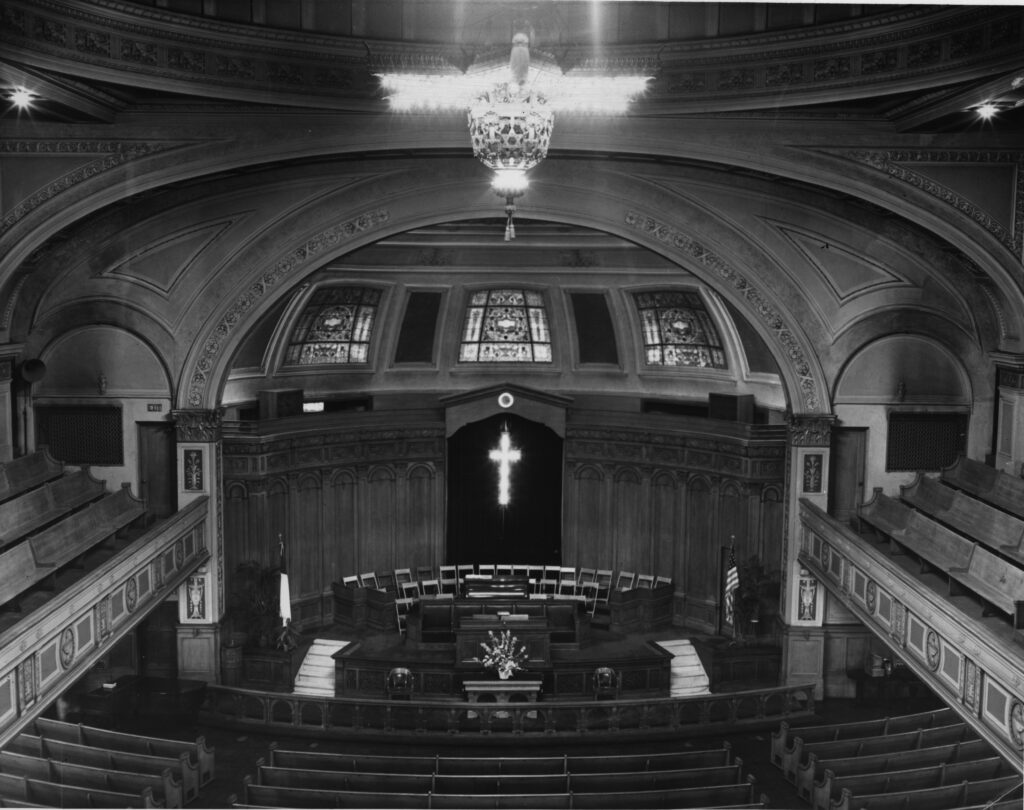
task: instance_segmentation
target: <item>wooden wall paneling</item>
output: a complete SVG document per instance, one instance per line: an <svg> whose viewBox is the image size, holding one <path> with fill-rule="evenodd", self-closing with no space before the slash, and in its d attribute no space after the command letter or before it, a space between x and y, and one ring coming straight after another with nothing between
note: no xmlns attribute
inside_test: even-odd
<svg viewBox="0 0 1024 810"><path fill-rule="evenodd" d="M585 464L579 466L573 483L576 522L574 529L577 539L577 565L586 567L605 568L611 566L610 543L608 537L608 523L605 513L608 503L606 488L607 482L604 470L596 465Z"/></svg>
<svg viewBox="0 0 1024 810"><path fill-rule="evenodd" d="M733 479L726 479L720 484L717 508L719 528L717 534L717 541L720 546L729 546L735 538L737 560L741 562L756 551L757 535L751 536L748 523L748 510L749 506L746 487Z"/></svg>
<svg viewBox="0 0 1024 810"><path fill-rule="evenodd" d="M288 540L291 523L290 517L292 496L292 486L288 479L283 477L275 477L270 480L267 489L265 520L260 521L259 527L263 529L250 557L265 566L276 567L279 561L278 538Z"/></svg>
<svg viewBox="0 0 1024 810"><path fill-rule="evenodd" d="M343 577L363 572L357 541L359 524L357 506L358 481L355 472L349 468L336 468L332 470L328 486L326 490L324 507L325 515L323 540L324 544L324 567L323 578L329 584L341 581Z"/></svg>
<svg viewBox="0 0 1024 810"><path fill-rule="evenodd" d="M675 476L665 471L658 471L652 477L650 483L650 525L652 556L650 570L642 570L638 572L672 577L675 569L674 560L676 539L682 537L677 525L677 513L676 503L679 494Z"/></svg>
<svg viewBox="0 0 1024 810"><path fill-rule="evenodd" d="M756 525L760 533L758 553L769 570L781 570L783 566L782 554L784 546L783 529L784 507L784 495L781 486L770 485L762 488L758 503L759 513Z"/></svg>
<svg viewBox="0 0 1024 810"><path fill-rule="evenodd" d="M330 588L331 580L324 582L323 575L324 538L323 527L324 510L322 480L320 473L303 475L297 480L293 500L291 530L283 537L286 547L290 592L294 599L317 597L326 589Z"/></svg>
<svg viewBox="0 0 1024 810"><path fill-rule="evenodd" d="M224 522L225 550L224 562L230 585L230 578L240 561L246 558L249 553L252 500L250 496L248 482L234 481L225 483L224 490L225 507Z"/></svg>
<svg viewBox="0 0 1024 810"><path fill-rule="evenodd" d="M361 533L357 541L361 549L362 571L378 571L393 570L396 566L395 546L397 527L397 482L394 468L387 463L368 469L362 488L362 496L359 503Z"/></svg>
<svg viewBox="0 0 1024 810"><path fill-rule="evenodd" d="M438 529L443 529L444 511L438 509L437 491L439 478L432 464L412 464L406 470L404 482L406 506L404 510L405 526L397 540L398 544L396 567L414 567L427 564L435 569L443 560L443 554L438 554Z"/></svg>
<svg viewBox="0 0 1024 810"><path fill-rule="evenodd" d="M717 600L719 546L716 541L715 497L709 480L701 475L690 478L686 501L688 558L685 574L685 588L688 598Z"/></svg>
<svg viewBox="0 0 1024 810"><path fill-rule="evenodd" d="M617 469L613 479L614 490L611 500L612 515L613 519L612 526L613 558L616 570L627 570L636 573L639 567L645 569L650 564L644 560L648 555L644 553L647 537L643 497L642 479L638 471L629 467Z"/></svg>

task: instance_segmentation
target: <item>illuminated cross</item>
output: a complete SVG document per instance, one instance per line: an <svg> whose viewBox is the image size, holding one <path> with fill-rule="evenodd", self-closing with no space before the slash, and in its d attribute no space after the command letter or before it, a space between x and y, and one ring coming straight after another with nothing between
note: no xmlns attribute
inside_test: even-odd
<svg viewBox="0 0 1024 810"><path fill-rule="evenodd" d="M517 462L521 459L521 453L519 449L512 449L510 435L507 430L503 430L500 435L499 448L491 451L489 455L489 459L498 463L499 481L499 489L498 502L500 506L507 506L510 501L510 482L511 464Z"/></svg>

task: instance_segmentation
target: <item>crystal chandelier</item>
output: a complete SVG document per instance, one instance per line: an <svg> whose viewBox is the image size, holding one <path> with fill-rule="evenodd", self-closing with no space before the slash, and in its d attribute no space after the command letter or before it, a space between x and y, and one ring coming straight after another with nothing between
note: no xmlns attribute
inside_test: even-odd
<svg viewBox="0 0 1024 810"><path fill-rule="evenodd" d="M446 76L405 73L377 74L393 110L405 111L421 109L468 109L468 127L474 156L494 172L491 188L505 200L505 241L514 239L515 200L523 195L528 185L526 173L546 157L554 125L554 111L609 113L624 112L629 102L645 89L650 76L632 75L601 76L582 72L578 75L562 73L552 59L544 58L531 65L528 34L521 32L514 35L508 65L481 65L457 76Z"/></svg>

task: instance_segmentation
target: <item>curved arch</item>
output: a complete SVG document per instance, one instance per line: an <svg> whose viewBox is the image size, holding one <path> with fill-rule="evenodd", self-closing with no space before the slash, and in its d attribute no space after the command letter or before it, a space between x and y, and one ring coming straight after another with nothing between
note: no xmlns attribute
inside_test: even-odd
<svg viewBox="0 0 1024 810"><path fill-rule="evenodd" d="M279 476L267 479L266 490L267 496L289 495L289 487L287 479Z"/></svg>
<svg viewBox="0 0 1024 810"><path fill-rule="evenodd" d="M346 468L339 468L332 470L329 482L330 487L343 486L348 486L355 485L358 480L354 471Z"/></svg>
<svg viewBox="0 0 1024 810"><path fill-rule="evenodd" d="M302 474L298 479L295 487L297 491L309 489L321 489L323 485L322 475L317 472L308 472Z"/></svg>
<svg viewBox="0 0 1024 810"><path fill-rule="evenodd" d="M598 465L591 463L579 464L573 472L573 477L577 480L583 480L602 481L606 479L605 471Z"/></svg>
<svg viewBox="0 0 1024 810"><path fill-rule="evenodd" d="M613 480L615 484L626 483L638 485L642 484L643 478L641 473L637 468L629 466L620 466L614 471Z"/></svg>
<svg viewBox="0 0 1024 810"><path fill-rule="evenodd" d="M390 465L374 465L367 471L366 478L367 482L379 482L384 481L393 482L397 480L395 470Z"/></svg>
<svg viewBox="0 0 1024 810"><path fill-rule="evenodd" d="M234 258L233 266L242 270L234 291L202 327L182 370L178 398L181 407L207 407L219 400L229 369L230 357L252 319L264 313L290 287L331 259L383 237L425 225L476 218L494 204L476 168L463 161L447 161L444 181L439 184L437 166L421 167L397 176L377 177L362 186L348 188L345 194L328 195L294 212L279 226L292 228L300 221L309 237L296 247L293 239L284 252L280 250L281 233L271 230ZM767 266L772 261L733 228L682 197L643 179L595 165L592 172L549 167L530 190L530 215L612 233L654 251L696 275L742 311L773 350L788 398L797 413L828 409L824 380L799 318L791 316L758 279L763 269L748 264L752 261ZM738 243L742 247L727 249L718 245Z"/></svg>
<svg viewBox="0 0 1024 810"><path fill-rule="evenodd" d="M431 464L423 463L414 463L409 465L405 472L406 479L410 480L415 478L431 480L437 478L437 471Z"/></svg>

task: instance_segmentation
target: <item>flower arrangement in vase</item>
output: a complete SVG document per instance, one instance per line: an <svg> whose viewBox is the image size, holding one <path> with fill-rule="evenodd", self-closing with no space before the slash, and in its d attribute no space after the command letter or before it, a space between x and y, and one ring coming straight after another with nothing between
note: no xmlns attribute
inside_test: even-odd
<svg viewBox="0 0 1024 810"><path fill-rule="evenodd" d="M484 652L482 660L484 667L495 671L500 679L505 680L521 669L528 656L526 648L509 630L503 630L498 637L492 631L488 633L490 642L480 642Z"/></svg>

